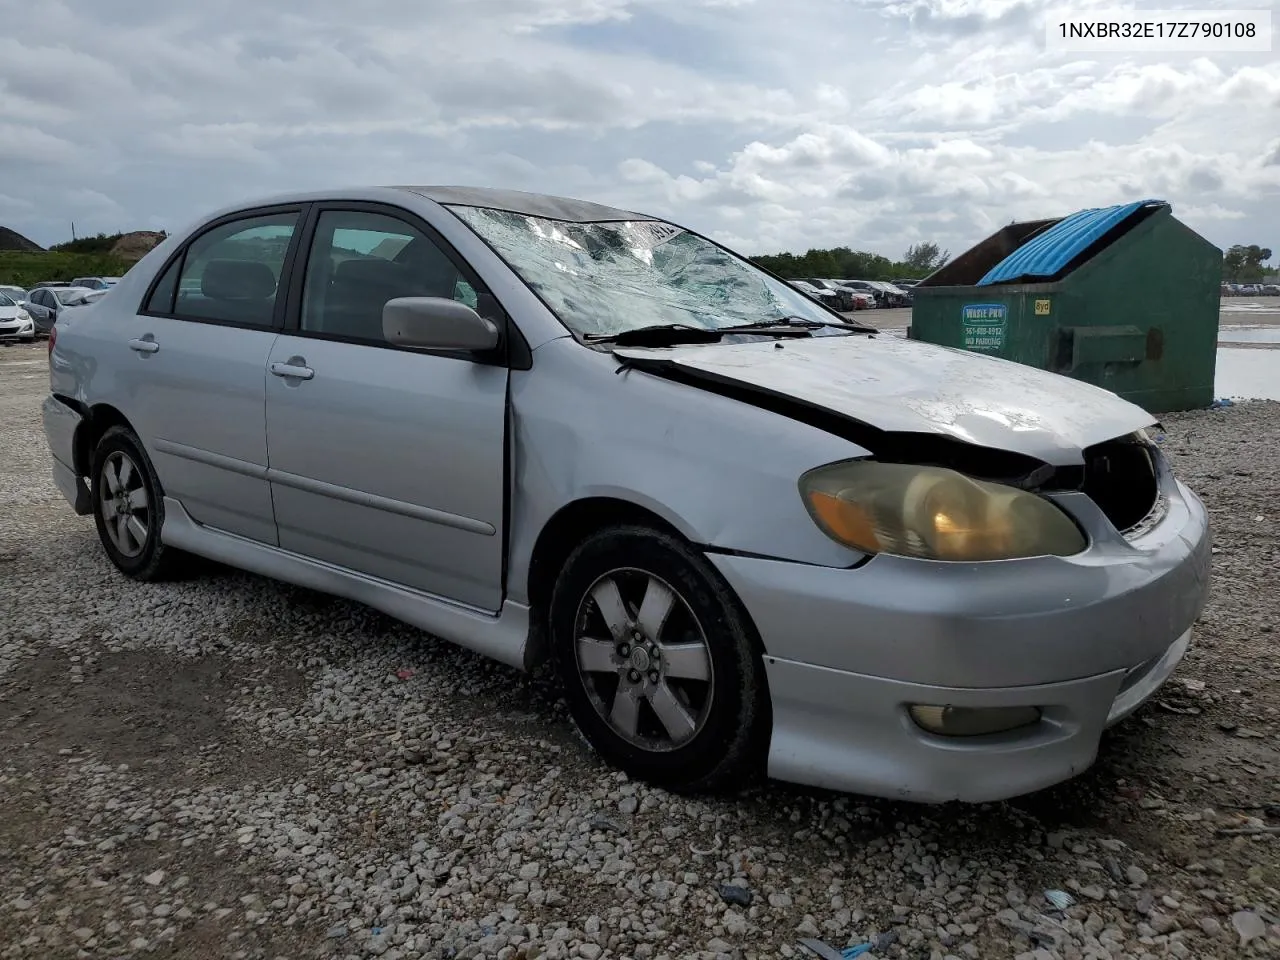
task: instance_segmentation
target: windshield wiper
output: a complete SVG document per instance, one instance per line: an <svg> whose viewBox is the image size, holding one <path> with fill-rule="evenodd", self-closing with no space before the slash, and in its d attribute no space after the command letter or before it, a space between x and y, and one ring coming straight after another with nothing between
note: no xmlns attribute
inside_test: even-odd
<svg viewBox="0 0 1280 960"><path fill-rule="evenodd" d="M792 334L806 333L810 330L827 327L858 332L877 332L875 328L838 321L823 321L794 316L780 318L718 328L719 333L773 332Z"/></svg>
<svg viewBox="0 0 1280 960"><path fill-rule="evenodd" d="M610 334L583 334L584 341L590 343L614 343L619 345L654 346L672 345L679 343L707 343L718 342L721 338L721 331L687 324L672 323L647 325Z"/></svg>
<svg viewBox="0 0 1280 960"><path fill-rule="evenodd" d="M878 332L873 328L833 321L824 321L792 316L716 328L709 328L679 323L647 325L614 333L591 333L583 335L583 340L590 344L608 343L624 346L666 346L688 343L716 343L728 334L752 334L803 337L810 336L812 330L828 327L855 332Z"/></svg>

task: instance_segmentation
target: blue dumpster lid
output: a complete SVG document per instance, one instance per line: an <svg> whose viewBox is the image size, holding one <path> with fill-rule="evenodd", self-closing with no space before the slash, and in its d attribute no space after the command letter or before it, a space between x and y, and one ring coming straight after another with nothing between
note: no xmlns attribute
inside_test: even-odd
<svg viewBox="0 0 1280 960"><path fill-rule="evenodd" d="M977 285L987 285L1015 280L1025 277L1045 278L1055 276L1091 245L1115 227L1147 207L1168 205L1165 201L1149 199L1110 207L1086 209L1066 217L1015 250L986 273Z"/></svg>

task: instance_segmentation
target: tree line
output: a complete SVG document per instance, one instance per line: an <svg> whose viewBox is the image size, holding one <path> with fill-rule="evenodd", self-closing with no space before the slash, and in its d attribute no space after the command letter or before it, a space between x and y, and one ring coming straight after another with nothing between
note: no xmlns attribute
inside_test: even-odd
<svg viewBox="0 0 1280 960"><path fill-rule="evenodd" d="M1255 244L1249 245L1236 244L1230 247L1223 256L1223 279L1232 282L1258 282L1274 272L1266 269L1265 265L1272 255L1272 250Z"/></svg>
<svg viewBox="0 0 1280 960"><path fill-rule="evenodd" d="M786 252L768 255L758 255L751 258L754 262L786 279L816 278L876 280L921 279L944 265L949 260L949 253L940 249L936 243L926 242L910 246L901 260L895 261L883 255L841 247L826 249L811 249L801 255Z"/></svg>

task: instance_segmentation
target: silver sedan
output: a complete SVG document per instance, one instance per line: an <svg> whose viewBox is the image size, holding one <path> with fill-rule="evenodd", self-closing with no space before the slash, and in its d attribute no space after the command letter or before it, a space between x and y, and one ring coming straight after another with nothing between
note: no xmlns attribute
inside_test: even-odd
<svg viewBox="0 0 1280 960"><path fill-rule="evenodd" d="M1104 730L1151 696L1181 659L1206 596L1209 538L1204 506L1168 469L1149 414L1103 390L998 359L897 339L851 323L695 231L629 211L548 196L455 187L402 187L288 195L222 210L167 238L98 302L61 313L53 332L44 420L56 481L77 513L93 515L104 551L120 572L143 581L169 576L194 554L358 601L522 670L551 658L578 726L603 756L633 775L680 790L739 785L760 774L850 791L925 801L997 799L1041 788L1088 768Z"/></svg>

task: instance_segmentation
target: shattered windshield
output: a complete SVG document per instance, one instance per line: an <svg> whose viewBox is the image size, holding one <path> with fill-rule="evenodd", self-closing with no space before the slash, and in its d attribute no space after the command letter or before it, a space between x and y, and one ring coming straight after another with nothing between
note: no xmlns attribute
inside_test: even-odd
<svg viewBox="0 0 1280 960"><path fill-rule="evenodd" d="M451 206L452 211L488 242L576 335L611 335L652 325L677 324L713 329L796 317L826 323L836 318L807 297L705 239L661 221L566 222L473 206Z"/></svg>

